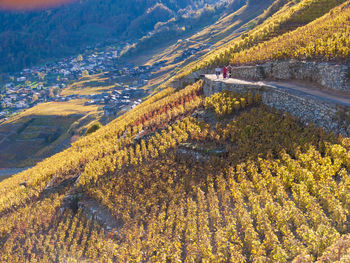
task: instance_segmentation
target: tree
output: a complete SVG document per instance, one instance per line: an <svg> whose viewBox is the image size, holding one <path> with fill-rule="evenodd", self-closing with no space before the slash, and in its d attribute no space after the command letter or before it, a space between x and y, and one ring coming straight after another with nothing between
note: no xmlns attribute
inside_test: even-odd
<svg viewBox="0 0 350 263"><path fill-rule="evenodd" d="M96 131L101 128L102 125L98 122L96 123L95 123L87 129L86 133L84 134L87 135L88 135L95 132Z"/></svg>
<svg viewBox="0 0 350 263"><path fill-rule="evenodd" d="M38 97L35 93L32 98L32 103L35 103L38 99Z"/></svg>
<svg viewBox="0 0 350 263"><path fill-rule="evenodd" d="M89 74L88 70L84 70L82 73L82 77L88 77L89 75Z"/></svg>
<svg viewBox="0 0 350 263"><path fill-rule="evenodd" d="M0 107L0 109L5 109L6 108L6 104L3 102L1 102Z"/></svg>
<svg viewBox="0 0 350 263"><path fill-rule="evenodd" d="M52 98L54 97L54 93L53 88L50 88L49 91L49 97Z"/></svg>
<svg viewBox="0 0 350 263"><path fill-rule="evenodd" d="M47 74L44 72L37 72L37 74L40 80L44 80Z"/></svg>

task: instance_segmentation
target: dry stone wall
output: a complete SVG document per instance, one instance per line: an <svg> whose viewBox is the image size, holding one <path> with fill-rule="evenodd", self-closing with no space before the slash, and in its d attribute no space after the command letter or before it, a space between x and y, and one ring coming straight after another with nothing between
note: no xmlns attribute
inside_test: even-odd
<svg viewBox="0 0 350 263"><path fill-rule="evenodd" d="M283 90L278 89L277 87L260 84L236 83L238 84L228 83L217 81L204 77L204 95L209 96L215 93L227 90L235 92L235 93L244 94L250 91L254 94L258 92L261 94L263 103L267 105L282 111L287 112L297 117L306 124L313 123L329 131L341 134L348 137L350 136L350 127L349 123L340 121L338 115L340 111L347 111L350 109L335 104L319 100L310 96L299 96Z"/></svg>
<svg viewBox="0 0 350 263"><path fill-rule="evenodd" d="M215 73L215 68L214 70L210 69L202 69L198 71L192 73L187 76L180 79L177 79L171 82L172 83L167 83L167 86L170 86L174 88L183 88L188 85L190 85L199 80L203 78L205 74L211 74Z"/></svg>
<svg viewBox="0 0 350 263"><path fill-rule="evenodd" d="M267 79L272 80L297 80L313 82L330 89L345 91L350 92L350 66L345 64L344 65L328 63L297 61L289 60L291 61L278 61L268 62L264 64L253 66L234 67L232 70L232 77L234 78L250 80L263 80Z"/></svg>

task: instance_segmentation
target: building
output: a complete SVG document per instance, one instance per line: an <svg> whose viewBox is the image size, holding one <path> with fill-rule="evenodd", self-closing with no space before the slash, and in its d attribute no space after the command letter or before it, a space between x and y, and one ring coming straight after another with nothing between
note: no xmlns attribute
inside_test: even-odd
<svg viewBox="0 0 350 263"><path fill-rule="evenodd" d="M26 77L22 76L24 77L19 77L17 78L17 82L25 82L26 81Z"/></svg>

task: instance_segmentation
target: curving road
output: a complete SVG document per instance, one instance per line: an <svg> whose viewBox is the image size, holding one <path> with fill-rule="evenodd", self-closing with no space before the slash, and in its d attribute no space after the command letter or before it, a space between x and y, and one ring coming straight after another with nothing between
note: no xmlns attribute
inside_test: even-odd
<svg viewBox="0 0 350 263"><path fill-rule="evenodd" d="M229 79L223 79L221 75L219 79L213 74L208 74L204 76L210 80L216 82L221 82L229 84L243 85L262 86L267 86L275 88L286 91L294 95L305 97L309 97L315 99L343 106L350 107L350 92L347 93L333 90L323 89L315 86L311 84L304 83L291 81L259 81L257 82L253 81L249 81L231 78Z"/></svg>

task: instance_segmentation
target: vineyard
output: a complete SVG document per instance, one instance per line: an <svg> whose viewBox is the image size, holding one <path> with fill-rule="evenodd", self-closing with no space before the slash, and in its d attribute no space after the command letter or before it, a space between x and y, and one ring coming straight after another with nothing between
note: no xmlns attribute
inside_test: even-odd
<svg viewBox="0 0 350 263"><path fill-rule="evenodd" d="M350 30L350 13L349 2L333 10L323 17L312 22L306 26L299 28L292 32L280 36L263 43L257 45L247 50L234 54L231 61L234 64L244 64L260 62L264 62L270 60L294 58L299 59L330 61L341 61L349 58L350 50L350 42L349 38Z"/></svg>
<svg viewBox="0 0 350 263"><path fill-rule="evenodd" d="M256 263L265 262L350 262L350 139L298 121L294 116L275 110L263 104L260 93L237 94L226 90L206 98L203 93L203 80L198 81L183 88L164 88L107 125L73 143L70 148L43 161L32 168L0 182L0 262L252 262ZM198 69L224 63L245 64L288 58L316 60L343 61L349 58L350 11L348 0L284 0L275 2L277 11L266 10L265 14L267 18L249 32L183 69L177 77Z"/></svg>
<svg viewBox="0 0 350 263"><path fill-rule="evenodd" d="M243 34L238 38L227 43L221 47L206 54L202 57L200 61L196 61L183 68L176 78L180 78L200 69L231 64L235 65L256 63L274 59L288 59L293 58L298 59L319 60L323 61L325 60L341 62L348 60L349 56L349 1L341 0L302 0L300 1L287 1L281 2L284 4L279 10L247 33Z"/></svg>
<svg viewBox="0 0 350 263"><path fill-rule="evenodd" d="M76 142L71 148L44 161L35 167L1 183L0 254L3 262L237 262L328 262L345 257L350 244L347 235L350 231L348 220L350 205L350 141L309 125L305 126L289 115L283 115L261 104L260 94L248 93L242 96L225 91L204 99L202 93L202 81L180 90L167 89L151 97L142 104L94 133ZM83 200L93 200L112 215L114 228L107 227L78 203ZM340 252L337 256L331 253L336 250ZM66 201L73 196L75 201Z"/></svg>

